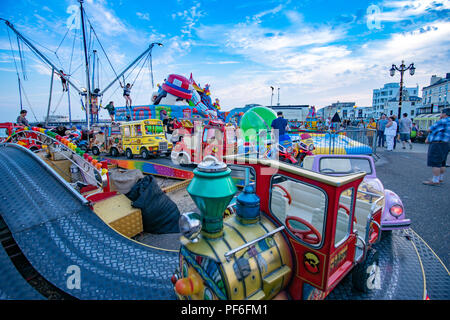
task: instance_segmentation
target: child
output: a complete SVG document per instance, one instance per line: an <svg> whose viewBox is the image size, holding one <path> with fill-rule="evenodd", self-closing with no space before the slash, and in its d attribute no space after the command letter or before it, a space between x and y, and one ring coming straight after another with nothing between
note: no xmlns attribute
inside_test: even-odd
<svg viewBox="0 0 450 320"><path fill-rule="evenodd" d="M121 87L124 89L123 94L124 97L126 101L126 106L130 106L131 108L132 101L130 97L130 93L131 91L132 85L129 84L131 83L127 83L125 87L121 84Z"/></svg>
<svg viewBox="0 0 450 320"><path fill-rule="evenodd" d="M115 112L114 102L112 101L110 101L109 104L104 107L108 112L110 117L111 117L111 121L113 124L114 120Z"/></svg>

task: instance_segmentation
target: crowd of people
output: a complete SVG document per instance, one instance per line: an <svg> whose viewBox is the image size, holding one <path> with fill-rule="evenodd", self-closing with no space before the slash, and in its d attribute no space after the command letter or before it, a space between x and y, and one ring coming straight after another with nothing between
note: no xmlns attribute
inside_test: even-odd
<svg viewBox="0 0 450 320"><path fill-rule="evenodd" d="M417 135L418 129L417 125L409 118L407 113L403 113L402 118L398 120L396 115L392 115L387 117L384 113L377 122L376 127L378 139L377 137L377 147L386 147L388 151L392 151L396 148L397 142L402 142L402 149L406 149L406 144L408 144L410 149L413 149L412 141Z"/></svg>

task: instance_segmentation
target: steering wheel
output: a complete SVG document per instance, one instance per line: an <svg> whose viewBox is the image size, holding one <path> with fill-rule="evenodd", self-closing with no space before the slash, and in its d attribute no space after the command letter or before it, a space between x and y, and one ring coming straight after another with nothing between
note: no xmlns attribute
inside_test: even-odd
<svg viewBox="0 0 450 320"><path fill-rule="evenodd" d="M323 168L325 169L321 169L320 172L321 173L335 173L336 171L334 169L330 168Z"/></svg>
<svg viewBox="0 0 450 320"><path fill-rule="evenodd" d="M290 194L286 189L286 188L280 185L276 184L274 185L273 186L273 187L277 187L281 189L281 190L285 192L285 193L284 197L288 199L288 204L290 205L292 201L292 198Z"/></svg>
<svg viewBox="0 0 450 320"><path fill-rule="evenodd" d="M347 215L350 216L350 209L344 205L343 204L339 204L338 207L338 211L339 209L343 209L345 210ZM353 216L353 219L354 223L357 223L356 216Z"/></svg>
<svg viewBox="0 0 450 320"><path fill-rule="evenodd" d="M322 237L319 231L313 226L308 222L301 218L294 216L288 216L285 221L286 227L293 233L304 241L310 244L318 244L322 241ZM299 222L303 224L307 227L310 229L308 230L302 230L296 229L291 226L289 222L291 220L293 220Z"/></svg>

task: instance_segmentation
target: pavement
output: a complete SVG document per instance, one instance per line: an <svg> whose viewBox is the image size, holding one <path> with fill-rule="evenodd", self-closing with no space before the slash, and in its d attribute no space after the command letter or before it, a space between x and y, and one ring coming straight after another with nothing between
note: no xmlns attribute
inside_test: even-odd
<svg viewBox="0 0 450 320"><path fill-rule="evenodd" d="M393 151L388 151L384 148L377 148L376 165L377 175L384 185L385 189L390 189L398 194L402 200L407 217L412 221L411 228L422 238L441 260L446 267L450 270L450 221L449 217L450 209L450 168L447 169L444 178L444 183L439 186L428 186L421 183L431 178L431 168L426 166L428 144L414 143L411 151L408 145L403 150L401 143L397 143L397 148ZM450 161L446 161L448 165Z"/></svg>

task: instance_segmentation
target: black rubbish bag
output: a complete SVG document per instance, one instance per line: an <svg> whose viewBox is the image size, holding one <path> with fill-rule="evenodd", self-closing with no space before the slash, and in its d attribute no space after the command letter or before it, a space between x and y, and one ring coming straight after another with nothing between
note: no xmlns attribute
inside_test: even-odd
<svg viewBox="0 0 450 320"><path fill-rule="evenodd" d="M132 202L132 206L136 208L140 208L142 212L143 224L144 232L157 234L174 233L179 233L179 227L178 223L180 212L177 206L160 188L152 176L145 176L136 183L126 195Z"/></svg>

